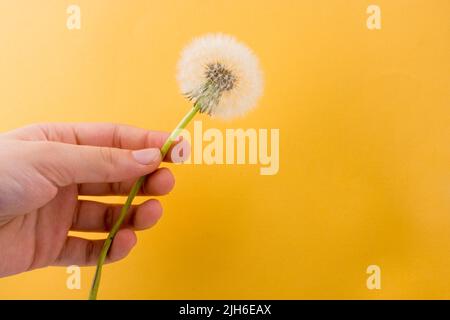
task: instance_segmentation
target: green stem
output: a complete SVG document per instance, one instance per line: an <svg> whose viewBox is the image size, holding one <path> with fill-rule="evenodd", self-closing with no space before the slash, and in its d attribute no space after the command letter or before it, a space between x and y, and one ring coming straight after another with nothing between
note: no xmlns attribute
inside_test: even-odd
<svg viewBox="0 0 450 320"><path fill-rule="evenodd" d="M119 230L128 212L135 197L141 188L147 176L141 176L135 183L132 188L124 205L121 210L120 215L118 219L113 226L104 243L98 259L97 266L88 300L96 300L101 277L102 269L104 263L115 236ZM167 154L172 144L182 131L194 117L200 109L200 105L197 103L184 117L170 135L164 144L161 149L161 155L163 159Z"/></svg>

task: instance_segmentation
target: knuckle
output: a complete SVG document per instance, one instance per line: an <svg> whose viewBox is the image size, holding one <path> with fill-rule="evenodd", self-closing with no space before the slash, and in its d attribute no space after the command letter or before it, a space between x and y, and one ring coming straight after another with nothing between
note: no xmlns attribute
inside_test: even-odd
<svg viewBox="0 0 450 320"><path fill-rule="evenodd" d="M115 161L113 153L111 148L104 147L100 147L99 149L100 157L102 161L105 166L105 170L101 170L103 171L103 177L102 175L103 180L107 181L111 180L114 173Z"/></svg>
<svg viewBox="0 0 450 320"><path fill-rule="evenodd" d="M95 261L96 257L95 256L95 246L93 241L88 241L85 248L85 264L89 264L91 261Z"/></svg>
<svg viewBox="0 0 450 320"><path fill-rule="evenodd" d="M108 231L112 228L114 219L114 208L111 206L109 206L106 210L104 216L104 221L103 225L104 231Z"/></svg>
<svg viewBox="0 0 450 320"><path fill-rule="evenodd" d="M121 195L127 193L124 189L123 191L122 183L120 182L114 182L110 184L110 193L114 195Z"/></svg>
<svg viewBox="0 0 450 320"><path fill-rule="evenodd" d="M76 205L76 207L73 214L72 221L72 226L73 228L77 228L78 227L79 215L82 205L82 202L78 201Z"/></svg>
<svg viewBox="0 0 450 320"><path fill-rule="evenodd" d="M112 165L114 165L114 158L113 153L111 148L105 147L100 147L99 150L101 159L106 163Z"/></svg>

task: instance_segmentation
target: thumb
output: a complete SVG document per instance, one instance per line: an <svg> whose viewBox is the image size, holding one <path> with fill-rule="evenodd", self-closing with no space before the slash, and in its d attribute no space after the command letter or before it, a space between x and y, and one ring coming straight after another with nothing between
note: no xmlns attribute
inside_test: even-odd
<svg viewBox="0 0 450 320"><path fill-rule="evenodd" d="M37 161L43 175L59 186L64 186L72 184L85 183L117 182L145 175L150 173L157 169L161 162L161 154L160 150L156 148L152 148L140 150L128 150L116 148L76 145L54 142L44 142L42 148L39 152Z"/></svg>

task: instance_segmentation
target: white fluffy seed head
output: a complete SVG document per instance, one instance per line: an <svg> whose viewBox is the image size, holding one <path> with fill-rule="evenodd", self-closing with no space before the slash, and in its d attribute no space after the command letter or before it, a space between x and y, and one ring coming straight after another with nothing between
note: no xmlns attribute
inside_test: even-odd
<svg viewBox="0 0 450 320"><path fill-rule="evenodd" d="M247 46L237 41L234 37L222 34L210 34L196 39L184 49L178 64L178 73L177 77L182 93L201 106L201 111L210 115L225 118L230 118L242 115L255 106L263 91L263 81L258 59Z"/></svg>

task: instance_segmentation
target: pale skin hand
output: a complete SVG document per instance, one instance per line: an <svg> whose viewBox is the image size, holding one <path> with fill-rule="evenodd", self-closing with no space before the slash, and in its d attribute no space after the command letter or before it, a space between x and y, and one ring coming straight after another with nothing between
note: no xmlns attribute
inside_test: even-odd
<svg viewBox="0 0 450 320"><path fill-rule="evenodd" d="M121 205L112 205L94 201L78 200L78 195L100 196L107 195L127 195L133 183L138 177L149 174L140 194L151 195L165 195L173 188L174 178L167 168L158 168L162 159L159 152L168 134L126 126L109 124L43 124L31 126L0 134L0 277L11 275L51 265L95 265L104 240L89 240L68 235L69 230L87 232L107 232L118 217ZM106 262L113 262L126 257L137 241L134 230L147 229L154 225L162 215L162 207L157 200L151 199L138 206L133 206L121 230L116 234Z"/></svg>

